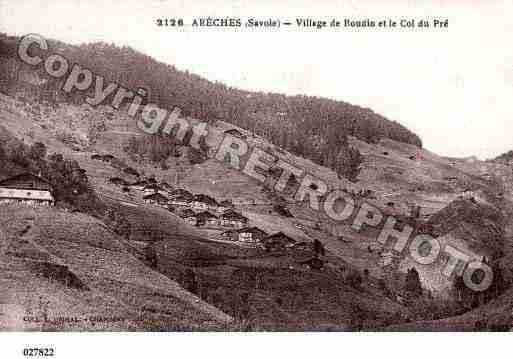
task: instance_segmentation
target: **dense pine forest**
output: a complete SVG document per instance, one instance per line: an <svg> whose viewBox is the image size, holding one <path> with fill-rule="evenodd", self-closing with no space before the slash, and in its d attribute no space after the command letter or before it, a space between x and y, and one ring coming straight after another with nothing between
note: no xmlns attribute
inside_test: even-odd
<svg viewBox="0 0 513 359"><path fill-rule="evenodd" d="M129 47L119 47L112 44L96 43L73 46L51 40L48 55L56 52L66 57L70 62L77 63L104 77L106 81L114 81L130 89L144 88L148 90L148 101L167 109L178 107L182 109L182 113L208 122L220 119L246 129L298 155L334 169L341 175L352 180L356 178L361 157L357 150L348 145L348 135L367 142L375 142L384 137L422 147L420 138L399 123L387 119L371 110L340 101L308 96L287 96L282 94L245 91L207 80L201 77L160 62ZM17 60L16 49L18 38L0 34L0 91L10 95L16 94L19 85L20 73L35 70ZM65 77L57 81L48 78L39 67L38 72L40 77L49 80L40 86L38 97L55 102L62 101L80 103L84 98L83 94L74 93L68 94L59 91Z"/></svg>

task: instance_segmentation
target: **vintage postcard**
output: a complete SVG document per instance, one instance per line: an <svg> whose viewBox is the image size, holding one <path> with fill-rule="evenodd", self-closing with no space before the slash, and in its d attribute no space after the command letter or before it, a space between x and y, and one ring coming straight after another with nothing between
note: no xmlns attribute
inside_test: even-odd
<svg viewBox="0 0 513 359"><path fill-rule="evenodd" d="M243 333L337 333L347 339L355 332L381 332L456 332L511 331L513 317L513 126L513 3L509 1L241 1L160 1L0 0L0 332L8 333L148 333L215 332L229 338ZM28 340L15 357L58 356L59 347Z"/></svg>

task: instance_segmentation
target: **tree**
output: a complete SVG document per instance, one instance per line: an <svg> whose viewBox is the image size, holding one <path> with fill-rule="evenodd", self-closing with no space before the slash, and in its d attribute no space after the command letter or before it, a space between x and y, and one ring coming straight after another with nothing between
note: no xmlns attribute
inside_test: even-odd
<svg viewBox="0 0 513 359"><path fill-rule="evenodd" d="M36 142L30 147L28 155L29 158L35 161L39 161L43 160L46 156L47 154L47 150L46 146L42 143L40 142Z"/></svg>
<svg viewBox="0 0 513 359"><path fill-rule="evenodd" d="M411 298L417 298L421 296L423 292L419 274L417 270L413 267L414 268L409 269L406 276L404 287L404 289L407 295Z"/></svg>
<svg viewBox="0 0 513 359"><path fill-rule="evenodd" d="M319 239L314 239L314 251L317 256L324 256L325 254L325 250L324 246L321 241L317 240Z"/></svg>
<svg viewBox="0 0 513 359"><path fill-rule="evenodd" d="M187 268L185 272L182 279L183 287L190 292L194 294L198 294L198 284L195 272L191 269Z"/></svg>
<svg viewBox="0 0 513 359"><path fill-rule="evenodd" d="M1 143L0 146L0 163L2 163L7 159L7 155Z"/></svg>
<svg viewBox="0 0 513 359"><path fill-rule="evenodd" d="M26 150L24 145L20 143L20 144L15 145L10 155L10 160L16 164L22 167L27 168L30 164L27 157Z"/></svg>
<svg viewBox="0 0 513 359"><path fill-rule="evenodd" d="M355 270L352 270L348 275L347 280L349 285L353 288L357 290L359 290L362 288L362 284L363 280L359 272Z"/></svg>

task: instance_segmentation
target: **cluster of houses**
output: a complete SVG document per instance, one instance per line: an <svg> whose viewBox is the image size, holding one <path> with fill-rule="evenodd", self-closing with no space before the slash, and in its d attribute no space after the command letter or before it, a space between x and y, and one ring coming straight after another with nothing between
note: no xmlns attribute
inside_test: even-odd
<svg viewBox="0 0 513 359"><path fill-rule="evenodd" d="M303 242L298 242L294 239L281 232L270 235L260 228L248 226L249 219L236 211L232 202L228 200L219 202L214 198L205 194L194 194L182 188L174 188L165 182L158 182L155 178L143 179L131 184L119 178L111 178L109 182L122 186L127 186L142 193L145 204L159 206L177 214L181 219L192 226L203 227L223 231L219 234L220 239L261 246L270 251L279 251L293 248L309 250L309 243Z"/></svg>

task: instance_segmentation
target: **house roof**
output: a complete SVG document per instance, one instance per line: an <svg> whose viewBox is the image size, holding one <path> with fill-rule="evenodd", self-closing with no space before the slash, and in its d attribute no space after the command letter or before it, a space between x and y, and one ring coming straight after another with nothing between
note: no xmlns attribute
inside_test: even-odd
<svg viewBox="0 0 513 359"><path fill-rule="evenodd" d="M191 200L191 198L186 196L173 196L172 201L185 202L189 203Z"/></svg>
<svg viewBox="0 0 513 359"><path fill-rule="evenodd" d="M31 191L26 189L8 188L0 188L0 199L17 199L24 200L47 201L54 201L54 198L50 192L46 190L35 190L36 192Z"/></svg>
<svg viewBox="0 0 513 359"><path fill-rule="evenodd" d="M229 210L224 213L221 216L222 219L230 220L234 220L247 221L248 219L242 215L232 210Z"/></svg>
<svg viewBox="0 0 513 359"><path fill-rule="evenodd" d="M213 198L207 195L203 194L196 194L198 195L194 195L193 200L194 201L205 203L212 206L216 206L218 204L216 200Z"/></svg>
<svg viewBox="0 0 513 359"><path fill-rule="evenodd" d="M180 213L180 216L181 218L194 217L195 215L194 211L193 211L190 209L186 209Z"/></svg>
<svg viewBox="0 0 513 359"><path fill-rule="evenodd" d="M193 197L192 193L184 189L179 188L174 190L170 193L170 195L175 196L183 196L192 199Z"/></svg>
<svg viewBox="0 0 513 359"><path fill-rule="evenodd" d="M207 211L204 211L199 213L195 216L199 219L203 219L218 218L217 216Z"/></svg>
<svg viewBox="0 0 513 359"><path fill-rule="evenodd" d="M166 197L159 193L154 193L143 197L144 201L145 200L167 201L168 199Z"/></svg>
<svg viewBox="0 0 513 359"><path fill-rule="evenodd" d="M247 227L249 228L244 228L237 231L239 233L251 233L254 235L258 235L267 236L267 233L260 229L256 227Z"/></svg>
<svg viewBox="0 0 513 359"><path fill-rule="evenodd" d="M38 176L29 173L25 173L12 177L8 178L0 182L0 187L6 188L21 189L27 189L47 191L51 191L52 187L50 183Z"/></svg>
<svg viewBox="0 0 513 359"><path fill-rule="evenodd" d="M155 184L149 184L144 187L144 190L152 190L161 191L162 189L161 187Z"/></svg>

